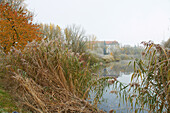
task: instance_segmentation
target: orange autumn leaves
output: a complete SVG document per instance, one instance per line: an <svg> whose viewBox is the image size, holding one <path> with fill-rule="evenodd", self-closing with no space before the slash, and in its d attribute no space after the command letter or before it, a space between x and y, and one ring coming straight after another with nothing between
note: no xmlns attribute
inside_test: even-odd
<svg viewBox="0 0 170 113"><path fill-rule="evenodd" d="M17 10L15 9L7 3L1 3L0 6L0 46L2 46L4 52L7 53L11 50L10 49L12 46L18 49L22 49L21 50L25 47L27 43L32 41L34 40L38 40L42 39L40 37L39 26L35 24L32 23L32 16L29 16L25 10L21 7Z"/></svg>

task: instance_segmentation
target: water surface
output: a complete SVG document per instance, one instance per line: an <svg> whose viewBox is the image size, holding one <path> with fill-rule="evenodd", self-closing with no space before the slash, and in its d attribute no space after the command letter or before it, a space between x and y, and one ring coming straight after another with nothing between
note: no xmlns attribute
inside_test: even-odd
<svg viewBox="0 0 170 113"><path fill-rule="evenodd" d="M122 112L123 113L130 113L135 110L133 109L129 109L132 108L129 103L127 103L121 98L117 94L120 92L115 92L115 86L112 85L114 84L106 84L108 83L108 79L106 82L102 83L104 85L99 86L98 89L103 91L102 92L100 96L99 94L99 103L97 104L98 108L103 110L107 112L108 112L112 109L113 109L117 112L116 113ZM105 77L110 76L108 77L113 77L117 78L117 80L125 84L129 84L131 79L131 77L133 70L133 65L129 65L128 67L129 61L121 61L119 62L115 62L111 63L106 66L101 67L96 73L100 76L98 77ZM97 90L94 91L89 93L91 94L91 100L95 100L94 99L97 93L99 91ZM91 89L93 90L95 89Z"/></svg>

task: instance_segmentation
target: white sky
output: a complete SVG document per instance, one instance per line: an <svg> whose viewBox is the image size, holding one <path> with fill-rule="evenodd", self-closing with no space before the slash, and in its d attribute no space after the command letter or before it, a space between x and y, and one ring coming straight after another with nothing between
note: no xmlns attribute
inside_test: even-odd
<svg viewBox="0 0 170 113"><path fill-rule="evenodd" d="M75 25L80 25L85 29L87 34L92 34L96 35L98 40L104 40L109 41L116 40L120 43L125 44L129 44L131 45L138 44L142 41L147 41L152 40L156 43L160 43L163 40L167 40L170 36L170 0L24 0L28 8L35 13L36 17L35 18L36 22L49 23L53 23L60 26L60 27L64 28L68 25L77 24Z"/></svg>

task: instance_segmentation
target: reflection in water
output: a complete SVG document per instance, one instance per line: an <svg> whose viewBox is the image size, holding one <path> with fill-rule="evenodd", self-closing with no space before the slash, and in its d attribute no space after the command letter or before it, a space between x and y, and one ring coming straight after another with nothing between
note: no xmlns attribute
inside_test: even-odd
<svg viewBox="0 0 170 113"><path fill-rule="evenodd" d="M129 109L131 108L130 104L126 104L126 101L125 103L123 98L122 100L119 95L123 93L123 92L120 93L117 88L118 85L121 85L119 84L115 85L117 86L108 83L108 79L104 81L100 81L96 86L91 89L90 95L91 101L93 101L94 104L96 102L92 100L99 100L99 102L97 105L99 109L103 109L103 110L108 112L112 109L113 109L117 112L129 113L135 110L133 109ZM101 67L96 73L101 77L108 77L106 76L117 78L117 80L125 84L129 84L130 82L131 77L133 70L133 65L129 65L128 67L129 61L119 61L121 62L117 62L111 63L106 66Z"/></svg>
<svg viewBox="0 0 170 113"><path fill-rule="evenodd" d="M100 68L99 69L97 72L97 74L99 74L101 76L110 76L117 77L123 75L128 75L132 73L133 72L133 68L132 65L130 65L128 66L129 61L121 61L119 62L114 62L107 64L107 65Z"/></svg>

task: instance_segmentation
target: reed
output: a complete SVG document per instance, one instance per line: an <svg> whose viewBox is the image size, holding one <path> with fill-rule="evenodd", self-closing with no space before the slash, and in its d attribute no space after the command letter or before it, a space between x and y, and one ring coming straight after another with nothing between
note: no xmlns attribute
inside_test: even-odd
<svg viewBox="0 0 170 113"><path fill-rule="evenodd" d="M14 96L23 108L29 111L42 113L65 112L102 112L95 107L90 104L83 99L87 97L83 95L89 91L86 91L92 84L95 80L92 74L93 69L90 64L88 60L84 61L84 53L80 54L72 51L67 46L62 44L60 39L55 40L45 41L44 39L41 43L36 42L32 42L28 44L22 52L14 48L10 51L8 55L1 55L4 60L1 64L4 65L0 68L2 75L8 83L7 88L12 91Z"/></svg>
<svg viewBox="0 0 170 113"><path fill-rule="evenodd" d="M120 92L118 96L126 102L131 104L131 110L135 109L135 112L147 111L149 113L153 113L151 112L158 113L156 112L163 113L169 113L170 107L170 68L169 70L170 64L170 52L169 50L162 47L158 44L155 44L151 41L147 42L142 42L143 45L144 43L145 49L142 53L143 57L142 59L135 59L133 62L134 70L131 79L131 83L127 85L122 83L118 81L114 82L113 85L117 91L121 91ZM117 84L119 84L118 88Z"/></svg>
<svg viewBox="0 0 170 113"><path fill-rule="evenodd" d="M142 42L143 45L144 43L145 48L145 50L142 54L145 59L136 59L134 62L135 66L134 68L134 72L131 79L133 84L131 84L131 87L133 87L133 94L134 96L137 92L137 99L136 103L138 103L143 108L147 106L149 112L170 112L170 105L169 107L170 101L170 69L169 71L170 63L170 52L169 50L164 48L160 45L159 44L155 44L151 41L147 42Z"/></svg>

